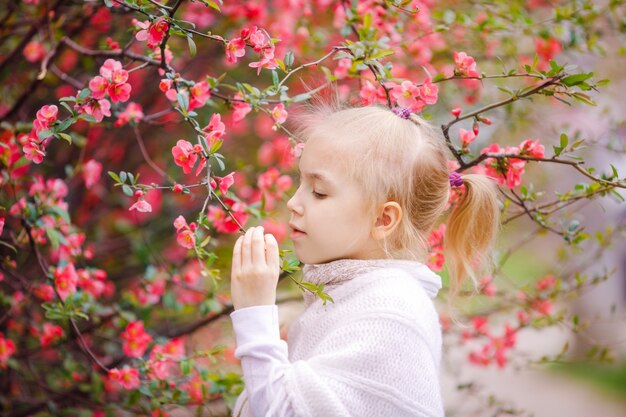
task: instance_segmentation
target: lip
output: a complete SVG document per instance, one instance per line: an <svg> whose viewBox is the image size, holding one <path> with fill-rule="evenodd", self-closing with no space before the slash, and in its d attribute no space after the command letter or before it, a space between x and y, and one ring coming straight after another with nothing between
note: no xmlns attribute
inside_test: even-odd
<svg viewBox="0 0 626 417"><path fill-rule="evenodd" d="M296 227L296 226L291 223L289 223L289 227L292 229L290 235L291 239L294 240L306 235L307 234Z"/></svg>

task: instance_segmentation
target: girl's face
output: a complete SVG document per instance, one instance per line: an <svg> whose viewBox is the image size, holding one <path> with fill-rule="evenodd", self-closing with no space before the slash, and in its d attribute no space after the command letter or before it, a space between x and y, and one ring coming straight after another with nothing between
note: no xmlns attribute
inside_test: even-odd
<svg viewBox="0 0 626 417"><path fill-rule="evenodd" d="M299 162L300 184L292 198L288 201L287 206L291 214L289 225L296 255L300 261L306 264L324 263L339 259L369 259L382 257L380 247L370 234L376 220L368 217L362 192L359 186L349 178L343 165L346 158L337 147L324 140L310 140L304 148Z"/></svg>

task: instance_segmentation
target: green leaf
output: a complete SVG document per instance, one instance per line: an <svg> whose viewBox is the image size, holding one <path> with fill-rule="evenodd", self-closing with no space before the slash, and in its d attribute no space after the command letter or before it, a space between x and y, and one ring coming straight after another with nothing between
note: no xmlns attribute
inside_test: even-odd
<svg viewBox="0 0 626 417"><path fill-rule="evenodd" d="M272 76L273 84L276 88L278 88L279 80L277 72L274 70L271 71Z"/></svg>
<svg viewBox="0 0 626 417"><path fill-rule="evenodd" d="M122 183L125 183L127 179L127 173L125 171L121 171L120 174L119 178Z"/></svg>
<svg viewBox="0 0 626 417"><path fill-rule="evenodd" d="M118 183L119 183L123 182L115 172L109 171L108 170L108 175L115 181Z"/></svg>
<svg viewBox="0 0 626 417"><path fill-rule="evenodd" d="M563 133L560 136L560 147L564 149L567 147L568 143L568 138L567 134Z"/></svg>
<svg viewBox="0 0 626 417"><path fill-rule="evenodd" d="M65 140L70 144L72 144L72 138L69 134L60 132L55 135L61 139Z"/></svg>
<svg viewBox="0 0 626 417"><path fill-rule="evenodd" d="M90 96L91 94L91 93L90 89L86 88L80 91L77 97L79 101L80 100L83 100Z"/></svg>
<svg viewBox="0 0 626 417"><path fill-rule="evenodd" d="M74 124L74 120L71 116L60 123L56 126L55 127L55 131L58 132L66 130L73 122Z"/></svg>
<svg viewBox="0 0 626 417"><path fill-rule="evenodd" d="M585 81L593 76L593 72L589 72L591 73L584 73L571 75L566 77L561 80L561 84L562 83L567 86L574 86L584 82Z"/></svg>
<svg viewBox="0 0 626 417"><path fill-rule="evenodd" d="M134 193L133 192L131 188L127 185L125 183L122 187L122 191L128 196L132 197Z"/></svg>
<svg viewBox="0 0 626 417"><path fill-rule="evenodd" d="M292 66L294 62L294 55L292 51L290 51L285 55L284 62L285 66L288 68Z"/></svg>
<svg viewBox="0 0 626 417"><path fill-rule="evenodd" d="M52 136L52 131L49 129L44 129L46 130L42 130L37 133L37 137L40 139L44 139L49 137Z"/></svg>
<svg viewBox="0 0 626 417"><path fill-rule="evenodd" d="M87 122L93 123L97 123L98 122L97 118L92 115L86 114L82 114L78 117L81 119Z"/></svg>
<svg viewBox="0 0 626 417"><path fill-rule="evenodd" d="M196 45L191 36L192 35L188 35L187 38L189 48L191 56L195 56L197 51Z"/></svg>
<svg viewBox="0 0 626 417"><path fill-rule="evenodd" d="M181 108L184 112L186 114L188 110L189 104L189 100L186 94L183 94L182 91L178 91L176 97L177 97L177 101Z"/></svg>

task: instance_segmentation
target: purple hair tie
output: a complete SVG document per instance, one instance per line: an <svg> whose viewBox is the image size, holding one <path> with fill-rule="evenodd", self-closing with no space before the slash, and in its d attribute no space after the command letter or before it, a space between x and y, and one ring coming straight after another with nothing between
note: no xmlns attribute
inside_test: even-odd
<svg viewBox="0 0 626 417"><path fill-rule="evenodd" d="M459 187L463 185L463 180L461 176L458 172L454 171L452 172L451 172L449 176L450 186L455 187Z"/></svg>
<svg viewBox="0 0 626 417"><path fill-rule="evenodd" d="M391 109L392 112L398 116L404 119L408 119L411 113L411 111L410 107L395 107Z"/></svg>

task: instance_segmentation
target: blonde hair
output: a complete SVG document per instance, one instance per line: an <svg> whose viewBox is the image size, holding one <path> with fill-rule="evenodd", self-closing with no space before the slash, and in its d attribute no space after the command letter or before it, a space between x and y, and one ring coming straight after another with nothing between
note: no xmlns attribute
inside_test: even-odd
<svg viewBox="0 0 626 417"><path fill-rule="evenodd" d="M429 236L448 205L450 190L449 172L447 160L453 158L443 139L440 131L415 114L411 114L410 120L403 119L388 109L378 106L348 107L335 100L319 100L292 114L295 134L300 141L320 140L329 141L338 146L338 158L344 158L346 173L361 186L373 219L380 214L376 211L387 201L396 201L403 209L403 218L388 240L383 243L385 252L389 258L409 259L427 263L429 254ZM463 174L462 179L466 189L449 215L444 240L444 252L452 293L456 294L465 277L470 277L476 286L478 271L485 267L493 267L492 249L499 226L500 212L497 187L490 178L477 174Z"/></svg>

